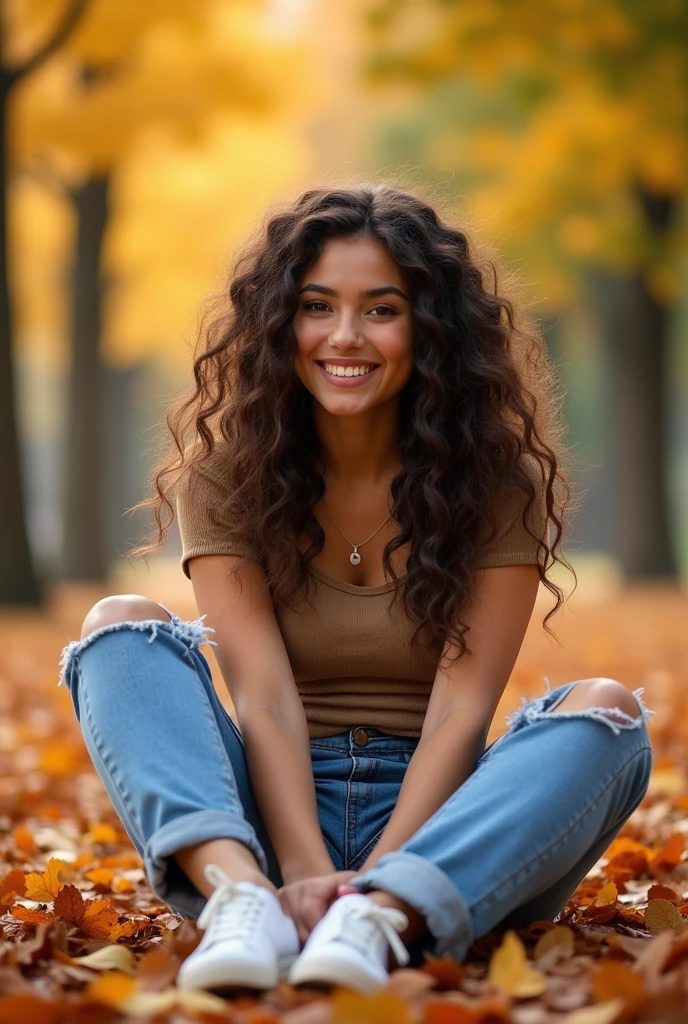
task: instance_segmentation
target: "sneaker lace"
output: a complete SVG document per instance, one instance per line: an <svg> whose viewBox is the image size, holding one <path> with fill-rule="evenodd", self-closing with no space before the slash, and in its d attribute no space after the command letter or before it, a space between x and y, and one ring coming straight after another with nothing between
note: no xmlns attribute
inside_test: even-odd
<svg viewBox="0 0 688 1024"><path fill-rule="evenodd" d="M378 938L380 930L388 942L399 965L404 966L410 959L408 952L398 933L408 927L408 919L404 913L393 908L383 907L370 900L366 902L361 901L348 905L337 921L332 921L332 930L329 936L334 939L341 938L360 949L363 953L368 953L372 944Z"/></svg>
<svg viewBox="0 0 688 1024"><path fill-rule="evenodd" d="M253 935L256 923L264 906L259 892L243 888L236 883L217 865L209 864L204 869L205 876L215 887L197 920L197 924L200 929L208 929L209 938L217 940L226 940L239 939L245 941Z"/></svg>

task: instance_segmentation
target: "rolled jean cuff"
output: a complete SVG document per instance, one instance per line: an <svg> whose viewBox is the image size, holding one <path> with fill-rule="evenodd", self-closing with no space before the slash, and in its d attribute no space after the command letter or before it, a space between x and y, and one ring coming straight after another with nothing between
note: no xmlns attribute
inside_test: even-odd
<svg viewBox="0 0 688 1024"><path fill-rule="evenodd" d="M206 897L191 889L192 884L189 880L190 889L172 887L169 871L169 859L180 850L204 841L223 838L229 838L243 843L255 856L263 873L267 874L268 867L265 854L251 826L241 817L226 811L204 810L184 815L169 822L158 829L147 842L143 854L144 866L149 883L158 897L182 915L197 918L206 902Z"/></svg>
<svg viewBox="0 0 688 1024"><path fill-rule="evenodd" d="M458 891L445 873L431 862L415 854L404 851L396 851L383 856L375 866L364 874L353 878L350 884L365 893L375 890L386 892L406 902L424 918L430 932L436 941L435 952L440 955L447 952L460 962L473 942L473 931L469 913Z"/></svg>

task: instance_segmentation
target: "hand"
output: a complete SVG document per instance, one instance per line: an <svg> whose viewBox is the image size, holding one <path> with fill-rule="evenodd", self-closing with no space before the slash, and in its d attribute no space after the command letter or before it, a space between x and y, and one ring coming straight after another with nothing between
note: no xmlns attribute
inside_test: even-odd
<svg viewBox="0 0 688 1024"><path fill-rule="evenodd" d="M353 871L340 871L322 875L314 876L286 884L279 890L278 894L283 911L292 918L296 926L300 942L303 945L316 924L322 919L332 902L346 891L357 891L347 884L357 873Z"/></svg>

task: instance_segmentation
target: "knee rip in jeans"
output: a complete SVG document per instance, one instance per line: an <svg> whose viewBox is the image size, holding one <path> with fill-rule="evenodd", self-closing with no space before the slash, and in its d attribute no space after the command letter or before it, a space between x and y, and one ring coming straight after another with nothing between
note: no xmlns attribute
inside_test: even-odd
<svg viewBox="0 0 688 1024"><path fill-rule="evenodd" d="M545 679L547 686L546 696L531 699L523 698L521 707L507 717L507 724L511 728L549 718L565 720L576 719L588 719L599 722L609 727L615 735L619 735L621 731L639 729L655 713L646 707L642 699L643 687L632 691L638 704L639 712L637 716L630 715L619 707L609 706L591 706L570 711L555 711L561 701L549 706L545 706L551 691L549 680ZM562 702L569 692L561 697Z"/></svg>
<svg viewBox="0 0 688 1024"><path fill-rule="evenodd" d="M155 619L134 620L111 623L95 630L83 639L71 641L63 650L60 661L60 672L58 687L68 679L72 663L80 656L83 651L102 635L127 629L143 632L150 632L149 643L153 643L157 637L160 628L186 643L190 651L204 643L217 647L216 642L208 638L207 634L216 632L212 627L204 625L205 614L196 620L184 621L161 602L157 602L170 615L170 621Z"/></svg>

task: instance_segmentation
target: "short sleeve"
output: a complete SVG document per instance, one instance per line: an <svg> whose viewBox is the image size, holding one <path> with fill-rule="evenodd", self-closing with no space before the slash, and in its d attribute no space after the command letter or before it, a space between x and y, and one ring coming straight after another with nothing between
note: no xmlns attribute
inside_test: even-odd
<svg viewBox="0 0 688 1024"><path fill-rule="evenodd" d="M545 501L545 490L542 481L534 478L536 493L533 505L527 514L527 521L534 538L523 525L523 515L527 502L526 495L518 489L506 490L494 503L492 517L497 532L491 538L489 524L485 523L475 568L481 569L520 564L543 564L543 552L539 551L539 540L548 543L549 527Z"/></svg>
<svg viewBox="0 0 688 1024"><path fill-rule="evenodd" d="M226 497L224 490L205 467L191 467L177 484L176 493L176 511L182 546L181 568L189 579L188 562L190 558L201 555L236 555L252 559L256 558L257 554L250 544L237 535L223 508Z"/></svg>

